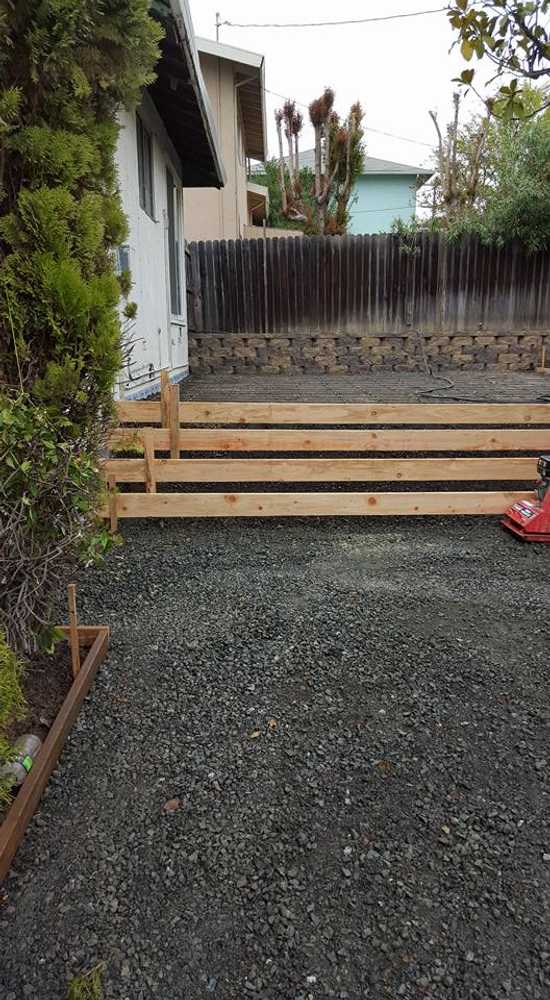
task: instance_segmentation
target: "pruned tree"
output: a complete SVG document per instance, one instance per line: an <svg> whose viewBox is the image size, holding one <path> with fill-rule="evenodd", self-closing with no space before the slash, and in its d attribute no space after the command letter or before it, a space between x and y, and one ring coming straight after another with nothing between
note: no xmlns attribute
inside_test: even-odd
<svg viewBox="0 0 550 1000"><path fill-rule="evenodd" d="M303 116L296 110L296 102L292 100L287 100L281 109L276 110L275 117L278 136L279 152L279 172L281 188L283 213L290 219L294 221L305 221L301 199L299 155L299 138L303 128ZM283 130L287 141L288 155L285 160L283 138Z"/></svg>
<svg viewBox="0 0 550 1000"><path fill-rule="evenodd" d="M323 94L309 104L309 116L314 129L315 141L315 155L314 159L315 169L315 197L318 228L322 234L325 230L327 204L332 188L337 167L333 165L333 171L329 170L330 154L331 130L334 137L334 129L329 128L330 123L334 126L336 120L333 114L333 108L335 96L334 91L330 88L325 88Z"/></svg>
<svg viewBox="0 0 550 1000"><path fill-rule="evenodd" d="M445 221L450 222L466 209L471 208L476 201L480 176L480 168L489 128L490 120L488 116L476 121L475 126L469 128L466 142L464 133L460 135L459 127L461 98L459 93L454 93L453 98L453 114L444 136L441 130L436 112L429 111L437 134L437 143L435 154L437 169L432 185L432 215L436 215Z"/></svg>
<svg viewBox="0 0 550 1000"><path fill-rule="evenodd" d="M275 111L275 119L278 139L279 155L279 178L282 203L282 211L285 216L287 213L288 207L284 151L283 142L283 118L284 116L282 108Z"/></svg>
<svg viewBox="0 0 550 1000"><path fill-rule="evenodd" d="M363 112L359 102L353 105L343 123L334 109L334 92L327 87L322 95L310 104L309 111L315 135L315 200L317 216L317 228L320 233L340 234L345 233L349 219L349 203L355 183L362 170L364 155L362 122Z"/></svg>
<svg viewBox="0 0 550 1000"><path fill-rule="evenodd" d="M355 183L363 168L364 155L363 148L363 131L362 127L363 113L361 105L357 102L351 108L348 117L342 126L339 124L335 125L335 137L331 145L335 162L338 163L335 179L334 208L331 224L333 231L339 233L345 233L349 219L349 205Z"/></svg>
<svg viewBox="0 0 550 1000"><path fill-rule="evenodd" d="M550 187L548 171L550 160L550 108L546 107L547 95L545 89L527 86L523 98L527 114L517 121L488 115L476 115L463 124L456 120L456 109L447 130L441 129L436 117L437 145L434 151L436 170L430 185L426 187L422 207L430 211L431 219L419 219L408 225L400 219L393 228L402 238L411 239L424 230L440 232L453 241L468 235L477 235L485 244L503 246L513 241L529 252L550 248Z"/></svg>

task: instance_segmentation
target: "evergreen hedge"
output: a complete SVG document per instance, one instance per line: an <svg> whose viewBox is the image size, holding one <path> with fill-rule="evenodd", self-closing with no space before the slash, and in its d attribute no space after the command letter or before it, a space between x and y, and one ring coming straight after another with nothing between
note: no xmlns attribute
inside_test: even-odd
<svg viewBox="0 0 550 1000"><path fill-rule="evenodd" d="M115 160L118 109L136 104L143 86L153 80L161 29L149 13L149 0L0 0L0 333L0 623L12 648L26 653L49 641L52 603L59 582L77 558L91 559L106 546L106 533L95 517L103 490L97 468L98 453L111 417L114 381L121 364L120 284L114 268L114 250L126 237L126 223L117 191Z"/></svg>

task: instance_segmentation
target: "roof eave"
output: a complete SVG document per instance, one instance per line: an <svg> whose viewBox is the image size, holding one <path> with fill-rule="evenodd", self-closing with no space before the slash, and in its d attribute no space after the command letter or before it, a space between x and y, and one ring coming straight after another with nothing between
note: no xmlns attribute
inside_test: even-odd
<svg viewBox="0 0 550 1000"><path fill-rule="evenodd" d="M266 139L267 133L266 119L264 73L264 64L263 59L257 78L253 80L248 79L240 89L240 105L244 128L245 148L246 155L252 159L265 162L267 155ZM254 95L253 102L247 105L246 98L246 91Z"/></svg>
<svg viewBox="0 0 550 1000"><path fill-rule="evenodd" d="M263 55L201 37L196 38L198 54L230 62L240 79L236 81L239 88L241 113L244 127L245 152L248 157L265 162L267 155L267 130L265 100L265 60ZM247 94L252 100L246 100Z"/></svg>
<svg viewBox="0 0 550 1000"><path fill-rule="evenodd" d="M226 176L209 99L200 66L188 0L153 0L152 11L165 26L166 36L161 44L161 55L157 68L157 77L149 89L150 93L180 160L183 186L210 187L224 187Z"/></svg>

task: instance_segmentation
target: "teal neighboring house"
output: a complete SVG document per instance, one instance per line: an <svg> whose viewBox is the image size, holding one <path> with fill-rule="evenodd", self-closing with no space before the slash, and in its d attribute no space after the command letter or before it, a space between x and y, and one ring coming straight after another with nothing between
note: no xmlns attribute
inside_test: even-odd
<svg viewBox="0 0 550 1000"><path fill-rule="evenodd" d="M394 220L399 217L406 222L413 221L416 213L416 195L418 188L427 182L433 174L432 170L424 168L367 156L364 161L363 173L358 180L350 201L350 214L351 218L348 232L353 235L365 235L390 232ZM314 168L314 150L308 150L300 154L300 166Z"/></svg>
<svg viewBox="0 0 550 1000"><path fill-rule="evenodd" d="M372 157L365 157L363 174L358 179L350 203L350 218L349 233L355 235L383 233L390 233L393 221L398 217L407 222L414 220L416 213L416 191L431 178L433 171L423 168Z"/></svg>

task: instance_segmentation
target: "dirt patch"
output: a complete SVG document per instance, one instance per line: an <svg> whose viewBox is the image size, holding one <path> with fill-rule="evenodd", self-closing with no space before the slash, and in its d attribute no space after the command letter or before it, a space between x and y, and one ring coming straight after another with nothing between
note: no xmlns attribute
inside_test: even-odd
<svg viewBox="0 0 550 1000"><path fill-rule="evenodd" d="M67 643L63 642L58 645L53 655L49 656L39 654L31 658L25 671L23 685L28 708L24 718L15 721L8 731L8 738L12 741L24 733L32 733L44 740L50 729L72 684L71 658Z"/></svg>

